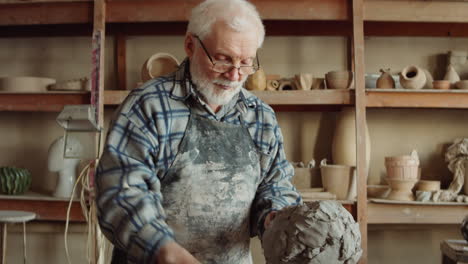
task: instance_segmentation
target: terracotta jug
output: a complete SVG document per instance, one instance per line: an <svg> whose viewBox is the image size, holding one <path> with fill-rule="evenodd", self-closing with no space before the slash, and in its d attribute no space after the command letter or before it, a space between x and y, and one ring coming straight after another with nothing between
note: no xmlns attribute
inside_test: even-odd
<svg viewBox="0 0 468 264"><path fill-rule="evenodd" d="M262 91L266 89L267 85L266 75L263 69L261 68L259 68L256 72L248 77L246 82L245 85L246 89L251 90L257 90Z"/></svg>
<svg viewBox="0 0 468 264"><path fill-rule="evenodd" d="M444 80L449 80L451 84L451 88L453 89L455 85L456 82L460 81L460 78L458 74L455 70L453 66L450 63L447 67L446 73L444 77Z"/></svg>
<svg viewBox="0 0 468 264"><path fill-rule="evenodd" d="M408 66L404 68L400 74L400 83L404 88L409 89L420 89L424 87L426 83L427 77L426 79L426 75L422 69L416 66Z"/></svg>
<svg viewBox="0 0 468 264"><path fill-rule="evenodd" d="M355 109L352 107L344 107L338 116L333 138L332 145L332 156L334 164L341 164L351 166L356 166L356 137L355 114ZM365 167L366 178L368 177L371 145L369 133L367 123L365 129L366 151L365 157L366 161L366 169ZM354 194L354 198L357 190L353 189Z"/></svg>
<svg viewBox="0 0 468 264"><path fill-rule="evenodd" d="M377 80L376 83L376 87L379 88L384 89L388 89L395 88L395 82L390 73L390 69L380 69L381 75Z"/></svg>

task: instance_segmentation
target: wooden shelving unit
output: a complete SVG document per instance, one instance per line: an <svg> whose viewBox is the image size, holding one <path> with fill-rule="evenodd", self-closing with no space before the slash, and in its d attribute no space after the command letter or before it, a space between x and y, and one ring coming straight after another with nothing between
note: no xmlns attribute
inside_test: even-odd
<svg viewBox="0 0 468 264"><path fill-rule="evenodd" d="M78 92L74 93L66 92L55 92L33 93L12 93L0 92L0 111L36 111L55 112L59 112L63 109L64 105L85 104L89 104L90 98L90 92Z"/></svg>
<svg viewBox="0 0 468 264"><path fill-rule="evenodd" d="M261 99L274 107L296 107L308 110L312 107L334 106L352 106L356 107L358 168L358 202L344 206L356 216L361 228L364 252L361 263L367 263L367 224L448 224L459 223L461 215L466 214L467 206L385 204L367 202L364 169L364 129L367 108L421 108L468 109L468 91L421 91L364 89L364 36L468 36L468 6L465 2L409 0L394 1L388 0L331 0L327 1L315 0L302 1L252 0L263 17L268 34L275 35L338 35L347 37L349 45L349 68L354 69L356 90L323 90L301 91L254 92ZM6 0L0 6L0 37L50 35L90 34L90 24L116 37L117 86L120 90L101 90L100 115L104 106L119 105L129 93L125 86L126 67L125 40L128 35L149 35L153 34L178 35L184 34L189 10L200 1L190 0L180 1L166 0L150 1L112 0L96 6L97 1L85 0L40 0L36 1ZM89 93L77 94L2 94L0 96L0 111L60 111L64 105L89 103L93 95ZM41 220L64 220L63 211L66 207L66 201L28 199L8 199L0 196L0 209L21 208L38 212ZM78 205L74 202L72 219L81 220Z"/></svg>
<svg viewBox="0 0 468 264"><path fill-rule="evenodd" d="M309 91L250 91L253 93L269 105L345 105L354 105L354 90L311 90ZM106 90L104 93L104 105L120 105L126 97L130 91L126 90Z"/></svg>

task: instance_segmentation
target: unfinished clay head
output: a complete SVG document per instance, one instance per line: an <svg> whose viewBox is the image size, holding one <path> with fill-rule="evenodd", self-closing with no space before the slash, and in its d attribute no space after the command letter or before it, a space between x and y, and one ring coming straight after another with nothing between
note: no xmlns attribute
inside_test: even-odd
<svg viewBox="0 0 468 264"><path fill-rule="evenodd" d="M350 213L339 203L334 201L318 201L312 203L287 207L278 212L271 224L265 231L262 237L262 244L267 264L292 264L347 263L345 264L357 263L362 253L361 244L361 239L359 226L354 220Z"/></svg>

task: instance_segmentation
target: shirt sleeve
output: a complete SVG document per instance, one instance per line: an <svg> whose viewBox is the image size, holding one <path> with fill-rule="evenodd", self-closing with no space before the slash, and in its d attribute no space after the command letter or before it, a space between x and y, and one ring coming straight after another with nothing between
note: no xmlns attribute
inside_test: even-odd
<svg viewBox="0 0 468 264"><path fill-rule="evenodd" d="M252 236L258 235L260 238L264 230L264 220L268 213L279 210L287 206L301 204L303 200L291 182L291 180L294 174L294 170L291 164L286 159L283 146L283 137L280 129L276 122L271 126L273 127L274 137L271 144L269 153L262 153L260 160L263 179L257 190L252 209Z"/></svg>
<svg viewBox="0 0 468 264"><path fill-rule="evenodd" d="M154 155L158 150L158 144L155 138L145 133L123 114L119 114L111 126L107 138L103 153L100 159L96 175L96 195L98 211L98 220L103 233L114 245L127 253L127 262L132 263L150 263L158 249L168 242L173 240L173 232L165 222L166 216L162 206L162 198L160 181L156 174Z"/></svg>

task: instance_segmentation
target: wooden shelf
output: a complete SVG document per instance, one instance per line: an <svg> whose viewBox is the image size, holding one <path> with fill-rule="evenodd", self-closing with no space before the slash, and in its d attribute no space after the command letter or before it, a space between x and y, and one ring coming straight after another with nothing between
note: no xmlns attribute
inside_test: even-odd
<svg viewBox="0 0 468 264"><path fill-rule="evenodd" d="M468 6L466 2L458 1L434 1L412 0L403 0L399 1L385 0L364 1L364 21L391 21L432 22L453 22L464 23L468 22Z"/></svg>
<svg viewBox="0 0 468 264"><path fill-rule="evenodd" d="M66 215L69 202L67 199L57 198L50 196L29 193L25 195L0 195L0 210L17 210L33 212L37 214L37 220L42 221L66 221ZM70 213L69 221L85 221L79 201L73 201Z"/></svg>
<svg viewBox="0 0 468 264"><path fill-rule="evenodd" d="M62 111L64 105L85 104L90 104L90 92L56 92L34 93L14 93L0 92L0 111L33 111L56 112Z"/></svg>
<svg viewBox="0 0 468 264"><path fill-rule="evenodd" d="M344 105L352 105L354 102L354 90L324 90L296 91L251 91L257 96L266 103L270 105L284 106L291 105ZM104 94L104 105L118 105L123 102L123 101L130 91L127 90L106 90Z"/></svg>
<svg viewBox="0 0 468 264"><path fill-rule="evenodd" d="M464 109L468 108L468 91L462 90L451 90L447 91L435 90L416 90L394 89L366 89L366 103L367 107L384 107L407 108L445 108Z"/></svg>
<svg viewBox="0 0 468 264"><path fill-rule="evenodd" d="M393 204L369 202L367 206L368 214L368 223L371 224L460 224L468 211L468 204L448 205L426 204L422 205L410 204Z"/></svg>

